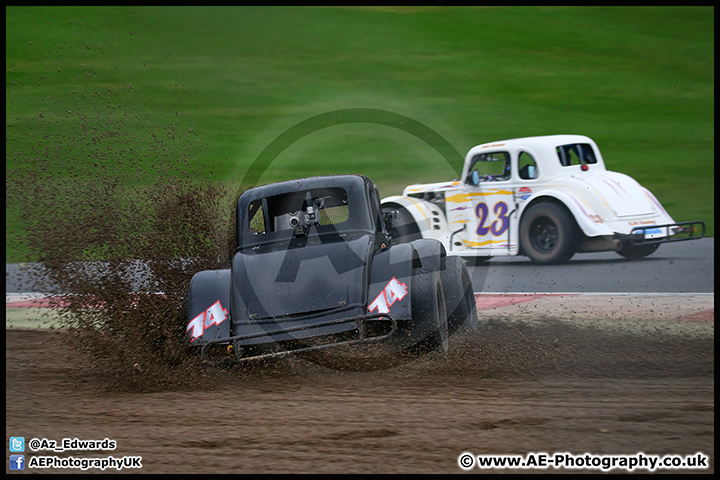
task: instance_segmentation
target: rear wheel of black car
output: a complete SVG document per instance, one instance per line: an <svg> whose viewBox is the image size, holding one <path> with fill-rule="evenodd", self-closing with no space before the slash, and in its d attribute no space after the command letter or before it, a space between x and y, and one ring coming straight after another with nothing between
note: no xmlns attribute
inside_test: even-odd
<svg viewBox="0 0 720 480"><path fill-rule="evenodd" d="M440 272L423 268L416 270L412 280L411 295L412 322L411 335L413 344L406 350L413 355L423 355L435 351L445 355L449 349L449 341L448 322L445 299Z"/></svg>
<svg viewBox="0 0 720 480"><path fill-rule="evenodd" d="M441 278L445 301L449 336L453 334L463 326L472 330L478 330L478 318L471 278L466 265L462 258L457 256L447 256L445 260L445 267L441 272Z"/></svg>

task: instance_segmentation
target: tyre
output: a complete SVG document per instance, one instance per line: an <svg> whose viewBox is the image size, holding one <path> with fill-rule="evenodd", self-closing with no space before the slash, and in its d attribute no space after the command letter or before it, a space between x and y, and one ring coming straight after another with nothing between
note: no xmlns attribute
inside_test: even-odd
<svg viewBox="0 0 720 480"><path fill-rule="evenodd" d="M441 280L445 301L448 329L448 334L452 335L464 326L472 330L478 330L478 319L474 293L470 275L464 261L459 256L447 256L445 260L445 267L441 272Z"/></svg>
<svg viewBox="0 0 720 480"><path fill-rule="evenodd" d="M653 253L658 249L660 244L636 245L626 241L622 243L621 249L617 253L622 256L631 259L636 259L645 257Z"/></svg>
<svg viewBox="0 0 720 480"><path fill-rule="evenodd" d="M410 328L410 339L411 345L405 350L416 357L435 351L444 354L448 352L449 346L449 337L446 305L440 272L421 268L416 270L412 280L411 295L412 324Z"/></svg>
<svg viewBox="0 0 720 480"><path fill-rule="evenodd" d="M529 257L536 264L558 264L566 262L576 253L580 238L580 231L574 219L567 209L560 205L548 202L533 205L524 213L520 223L520 245L523 253Z"/></svg>

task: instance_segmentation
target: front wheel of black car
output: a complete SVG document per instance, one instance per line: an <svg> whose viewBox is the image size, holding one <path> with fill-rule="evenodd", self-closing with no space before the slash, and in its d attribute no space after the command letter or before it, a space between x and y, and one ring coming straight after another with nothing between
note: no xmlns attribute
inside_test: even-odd
<svg viewBox="0 0 720 480"><path fill-rule="evenodd" d="M445 267L441 272L441 278L445 300L448 328L449 335L453 334L463 326L472 330L478 330L478 319L474 293L471 278L466 265L462 258L457 256L447 256L445 260Z"/></svg>
<svg viewBox="0 0 720 480"><path fill-rule="evenodd" d="M412 279L411 295L412 323L411 332L412 344L407 350L410 354L419 356L435 351L444 354L449 351L449 336L445 297L440 272L422 268L417 270Z"/></svg>

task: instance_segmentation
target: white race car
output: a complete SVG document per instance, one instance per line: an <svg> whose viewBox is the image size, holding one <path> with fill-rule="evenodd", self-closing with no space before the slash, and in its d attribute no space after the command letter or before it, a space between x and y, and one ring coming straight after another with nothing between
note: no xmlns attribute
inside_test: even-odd
<svg viewBox="0 0 720 480"><path fill-rule="evenodd" d="M402 196L391 196L382 200L383 211L395 211L391 233L395 242L405 242L420 238L434 238L440 240L448 253L481 262L495 256L526 255L537 264L556 264L565 262L578 252L615 251L626 258L639 258L652 254L661 243L703 238L706 226L700 221L675 223L653 194L629 176L607 170L598 147L592 139L578 135L553 135L521 138L494 142L473 147L466 155L461 180L405 187Z"/></svg>

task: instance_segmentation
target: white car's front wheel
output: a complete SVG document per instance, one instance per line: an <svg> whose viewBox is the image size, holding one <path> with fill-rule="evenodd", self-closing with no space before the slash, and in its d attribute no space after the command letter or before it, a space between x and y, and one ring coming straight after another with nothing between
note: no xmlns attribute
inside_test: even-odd
<svg viewBox="0 0 720 480"><path fill-rule="evenodd" d="M565 207L554 203L544 202L532 206L524 213L520 223L520 245L523 253L529 257L535 264L557 264L566 262L576 253L580 237L579 229L573 217Z"/></svg>

